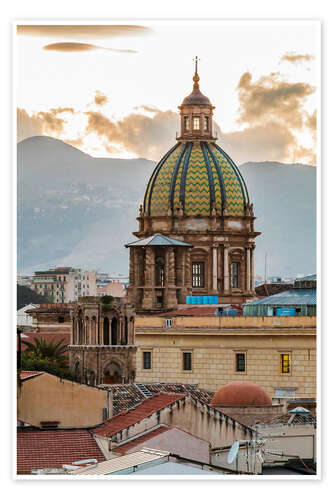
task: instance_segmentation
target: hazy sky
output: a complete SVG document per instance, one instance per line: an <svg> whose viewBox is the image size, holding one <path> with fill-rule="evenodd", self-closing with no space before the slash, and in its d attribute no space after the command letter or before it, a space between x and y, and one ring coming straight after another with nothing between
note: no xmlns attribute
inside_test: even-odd
<svg viewBox="0 0 333 500"><path fill-rule="evenodd" d="M125 157L143 157L157 161L174 142L176 133L179 129L177 107L192 88L193 58L199 56L200 88L216 107L214 116L220 144L232 155L236 162L269 160L315 164L316 118L319 65L319 27L310 22L243 22L210 23L161 22L136 25L107 25L18 26L17 43L17 76L18 140L37 135L47 135L61 139L94 156Z"/></svg>

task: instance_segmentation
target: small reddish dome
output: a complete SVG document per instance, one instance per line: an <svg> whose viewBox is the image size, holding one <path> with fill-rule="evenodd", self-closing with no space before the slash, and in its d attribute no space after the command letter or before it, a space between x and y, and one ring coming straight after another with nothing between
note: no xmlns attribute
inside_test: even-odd
<svg viewBox="0 0 333 500"><path fill-rule="evenodd" d="M246 382L233 382L221 387L214 395L210 403L212 406L245 406L268 405L272 405L272 401L266 392L254 383Z"/></svg>

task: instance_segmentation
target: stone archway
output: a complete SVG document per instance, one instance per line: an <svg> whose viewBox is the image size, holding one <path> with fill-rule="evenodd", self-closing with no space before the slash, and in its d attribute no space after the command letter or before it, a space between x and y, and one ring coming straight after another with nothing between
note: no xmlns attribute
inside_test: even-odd
<svg viewBox="0 0 333 500"><path fill-rule="evenodd" d="M103 345L108 345L110 344L109 337L109 319L106 317L104 317L103 324Z"/></svg>
<svg viewBox="0 0 333 500"><path fill-rule="evenodd" d="M119 384L123 382L124 378L123 369L117 362L113 361L106 365L106 366L103 371L103 374L104 384Z"/></svg>
<svg viewBox="0 0 333 500"><path fill-rule="evenodd" d="M79 381L80 379L80 370L81 372L80 362L78 361L76 361L74 367L74 376L76 381Z"/></svg>
<svg viewBox="0 0 333 500"><path fill-rule="evenodd" d="M111 345L118 345L118 342L117 337L118 337L117 333L118 327L118 322L117 318L114 317L112 320L111 325Z"/></svg>

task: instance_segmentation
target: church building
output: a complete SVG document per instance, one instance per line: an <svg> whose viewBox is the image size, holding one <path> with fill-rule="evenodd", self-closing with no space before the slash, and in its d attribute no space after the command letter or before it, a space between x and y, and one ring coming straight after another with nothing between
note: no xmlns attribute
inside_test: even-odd
<svg viewBox="0 0 333 500"><path fill-rule="evenodd" d="M210 302L241 304L254 296L254 257L255 239L260 233L254 231L254 215L246 185L238 168L228 155L216 142L217 138L213 126L213 106L208 98L200 91L196 57L193 91L180 104L180 134L175 145L166 153L157 165L150 178L138 218L139 228L134 234L140 239L125 246L130 249L130 285L128 289L129 301L134 304L137 312L169 310L189 301L188 297L205 297L206 304Z"/></svg>

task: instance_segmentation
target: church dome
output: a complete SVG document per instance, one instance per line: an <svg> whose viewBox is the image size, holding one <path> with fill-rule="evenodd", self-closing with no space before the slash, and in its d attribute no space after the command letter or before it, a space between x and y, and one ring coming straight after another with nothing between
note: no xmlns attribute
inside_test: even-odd
<svg viewBox="0 0 333 500"><path fill-rule="evenodd" d="M200 105L207 106L211 106L211 103L208 97L207 97L201 93L200 89L198 89L194 88L190 95L184 98L183 103L182 101L182 106L202 106Z"/></svg>
<svg viewBox="0 0 333 500"><path fill-rule="evenodd" d="M212 406L245 406L268 405L272 405L272 400L266 392L256 384L248 382L233 382L221 387L214 395L210 403Z"/></svg>
<svg viewBox="0 0 333 500"><path fill-rule="evenodd" d="M184 216L210 216L214 207L217 215L222 215L225 208L230 216L245 216L246 206L249 202L246 185L239 170L231 158L213 141L194 140L180 141L172 148L166 154L157 165L148 183L144 199L144 213L149 216L156 216L177 215L181 209Z"/></svg>

